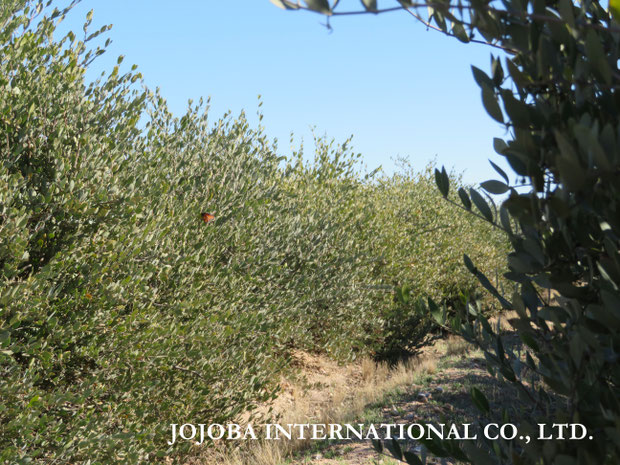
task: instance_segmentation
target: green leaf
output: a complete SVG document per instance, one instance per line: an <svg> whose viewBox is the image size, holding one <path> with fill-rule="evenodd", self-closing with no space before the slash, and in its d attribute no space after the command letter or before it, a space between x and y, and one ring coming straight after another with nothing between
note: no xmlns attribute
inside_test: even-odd
<svg viewBox="0 0 620 465"><path fill-rule="evenodd" d="M498 299L504 309L512 309L512 304L500 294L498 290L494 287L486 276L482 273L478 271L476 274L476 276L481 285L486 289L493 295Z"/></svg>
<svg viewBox="0 0 620 465"><path fill-rule="evenodd" d="M431 314L433 318L438 324L443 326L445 324L446 318L445 312L442 312L440 307L435 305L434 307L431 307Z"/></svg>
<svg viewBox="0 0 620 465"><path fill-rule="evenodd" d="M557 129L554 134L561 156L557 159L556 164L559 169L560 178L568 188L577 190L584 186L586 181L580 161L579 155L575 149L576 144L573 144Z"/></svg>
<svg viewBox="0 0 620 465"><path fill-rule="evenodd" d="M361 0L361 2L367 11L375 12L377 9L377 0Z"/></svg>
<svg viewBox="0 0 620 465"><path fill-rule="evenodd" d="M601 293L602 300L605 306L605 308L610 317L614 317L618 321L620 321L620 298L616 293L615 295L610 292L606 290L602 290Z"/></svg>
<svg viewBox="0 0 620 465"><path fill-rule="evenodd" d="M503 69L501 65L501 59L491 56L493 82L496 86L500 86L504 78L504 74Z"/></svg>
<svg viewBox="0 0 620 465"><path fill-rule="evenodd" d="M453 25L452 29L452 33L457 39L463 43L468 43L470 39L464 27L461 23L457 22L456 21Z"/></svg>
<svg viewBox="0 0 620 465"><path fill-rule="evenodd" d="M531 80L530 76L526 73L521 71L518 66L513 60L507 60L507 67L510 75L512 79L518 87L524 87L530 84Z"/></svg>
<svg viewBox="0 0 620 465"><path fill-rule="evenodd" d="M402 450L397 440L393 438L391 441L390 446L391 444L390 451L393 456L399 460L402 460L403 456Z"/></svg>
<svg viewBox="0 0 620 465"><path fill-rule="evenodd" d="M500 222L505 231L509 233L510 235L512 232L512 223L511 225L509 214L507 209L502 205L501 207L500 205L499 212Z"/></svg>
<svg viewBox="0 0 620 465"><path fill-rule="evenodd" d="M509 381L513 382L516 380L516 376L513 370L510 366L503 364L500 369L500 373Z"/></svg>
<svg viewBox="0 0 620 465"><path fill-rule="evenodd" d="M505 353L501 336L498 335L496 339L496 352L499 359L500 360L504 360L505 356Z"/></svg>
<svg viewBox="0 0 620 465"><path fill-rule="evenodd" d="M505 309L512 309L512 304L500 294L497 290L491 283L487 277L476 268L470 258L464 253L463 258L465 265L470 272L476 276L481 285L487 289L491 294L497 298Z"/></svg>
<svg viewBox="0 0 620 465"><path fill-rule="evenodd" d="M449 454L443 446L441 442L438 438L434 437L431 439L424 437L419 440L431 453L439 457L447 457Z"/></svg>
<svg viewBox="0 0 620 465"><path fill-rule="evenodd" d="M463 441L463 446L468 457L472 464L479 465L497 465L497 461L490 455L488 451L484 450L477 446L475 441Z"/></svg>
<svg viewBox="0 0 620 465"><path fill-rule="evenodd" d="M286 0L271 0L269 1L281 9L290 10L294 10L299 9L299 7L296 3Z"/></svg>
<svg viewBox="0 0 620 465"><path fill-rule="evenodd" d="M403 304L407 304L409 302L410 298L411 290L409 286L405 285L403 286L397 286L395 290L396 294L397 301Z"/></svg>
<svg viewBox="0 0 620 465"><path fill-rule="evenodd" d="M27 408L31 408L32 407L37 403L38 403L40 398L39 395L35 395L29 402L27 406Z"/></svg>
<svg viewBox="0 0 620 465"><path fill-rule="evenodd" d="M483 216L486 219L493 224L493 214L490 207L482 196L482 195L478 193L475 189L471 188L469 191L471 199L476 207L480 212Z"/></svg>
<svg viewBox="0 0 620 465"><path fill-rule="evenodd" d="M497 121L501 123L504 123L503 115L496 96L489 86L483 84L482 89L482 99L485 109L490 116Z"/></svg>
<svg viewBox="0 0 620 465"><path fill-rule="evenodd" d="M515 127L527 129L531 124L528 105L515 98L512 91L508 89L502 89L501 94L504 106L505 112L512 123Z"/></svg>
<svg viewBox="0 0 620 465"><path fill-rule="evenodd" d="M464 253L463 258L465 265L470 272L474 274L477 274L478 272L477 268L474 265L470 258L465 254Z"/></svg>
<svg viewBox="0 0 620 465"><path fill-rule="evenodd" d="M490 88L494 86L491 79L485 72L474 66L471 66L473 75L475 80L480 87L483 88L481 87L485 86Z"/></svg>
<svg viewBox="0 0 620 465"><path fill-rule="evenodd" d="M494 180L488 180L480 184L483 189L492 194L496 194L498 195L507 192L510 188L505 184L500 181Z"/></svg>
<svg viewBox="0 0 620 465"><path fill-rule="evenodd" d="M493 145L494 149L498 154L503 155L505 154L505 150L509 148L505 141L499 138L494 138L493 141ZM494 165L491 161L492 165L497 166L495 165ZM506 182L508 183L508 179Z"/></svg>
<svg viewBox="0 0 620 465"><path fill-rule="evenodd" d="M458 190L458 194L462 203L467 210L471 210L472 204L466 192L463 188L459 188Z"/></svg>
<svg viewBox="0 0 620 465"><path fill-rule="evenodd" d="M451 458L455 459L461 462L469 462L467 455L460 448L456 440L447 440L444 442L446 450L449 452Z"/></svg>
<svg viewBox="0 0 620 465"><path fill-rule="evenodd" d="M410 451L404 451L403 455L405 460L407 464L412 465L423 465L423 463L421 459L414 453Z"/></svg>
<svg viewBox="0 0 620 465"><path fill-rule="evenodd" d="M444 167L442 167L442 170L435 169L435 176L436 184L440 192L445 199L448 195L449 191L449 179Z"/></svg>
<svg viewBox="0 0 620 465"><path fill-rule="evenodd" d="M381 440L372 439L371 441L372 443L373 448L380 454L383 453L383 444Z"/></svg>
<svg viewBox="0 0 620 465"><path fill-rule="evenodd" d="M539 347L536 341L530 332L520 331L518 334L521 339L524 343L535 351L539 351Z"/></svg>
<svg viewBox="0 0 620 465"><path fill-rule="evenodd" d="M558 12L559 12L562 18L566 23L569 28L574 29L575 25L574 8L572 0L559 0L558 8ZM610 0L610 6L611 8L611 3L616 0Z"/></svg>
<svg viewBox="0 0 620 465"><path fill-rule="evenodd" d="M488 401L484 395L480 390L473 386L470 391L471 398L475 405L480 411L484 413L488 413L490 409Z"/></svg>
<svg viewBox="0 0 620 465"><path fill-rule="evenodd" d="M331 10L328 0L304 0L304 2L310 10L316 11L325 14L331 14Z"/></svg>
<svg viewBox="0 0 620 465"><path fill-rule="evenodd" d="M493 162L494 161L489 160L490 163L497 173L505 180L506 184L509 184L509 179L506 173L497 165ZM503 148L507 148L507 147L503 140L495 138L494 141L495 150L499 153L501 153L498 149L498 147L501 151L500 143L503 144Z"/></svg>
<svg viewBox="0 0 620 465"><path fill-rule="evenodd" d="M586 49L587 57L590 62L594 72L601 78L603 79L606 84L611 84L612 76L612 72L608 62L604 48L599 35L596 31L590 29L586 37Z"/></svg>
<svg viewBox="0 0 620 465"><path fill-rule="evenodd" d="M561 379L553 377L543 376L544 382L550 386L553 390L562 395L567 395L570 393L570 389L567 385L565 381Z"/></svg>

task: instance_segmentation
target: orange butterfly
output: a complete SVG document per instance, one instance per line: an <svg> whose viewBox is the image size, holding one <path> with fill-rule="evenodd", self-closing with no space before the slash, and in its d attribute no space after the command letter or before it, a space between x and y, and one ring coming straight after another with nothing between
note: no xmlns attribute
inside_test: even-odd
<svg viewBox="0 0 620 465"><path fill-rule="evenodd" d="M201 217L204 222L204 223L208 223L216 218L215 217L215 216L209 213L203 212L202 214L201 212Z"/></svg>

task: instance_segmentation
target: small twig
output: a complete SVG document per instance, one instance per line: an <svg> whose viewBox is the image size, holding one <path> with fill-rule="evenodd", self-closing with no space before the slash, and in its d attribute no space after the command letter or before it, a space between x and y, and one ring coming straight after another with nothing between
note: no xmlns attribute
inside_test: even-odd
<svg viewBox="0 0 620 465"><path fill-rule="evenodd" d="M541 21L545 22L566 23L562 18L554 16L544 15L533 13L527 13L515 14L513 11L501 10L487 6L477 7L459 4L455 5L451 4L448 5L435 2L413 2L407 6L403 6L372 10L360 10L337 12L339 11L331 11L327 13L308 8L300 4L297 5L298 9L329 16L347 16L369 14L379 14L389 12L407 10L428 7L446 9L453 9L461 11L471 11L480 10L497 14L505 18L512 16L520 19ZM576 24L583 27L596 29L605 32L620 32L620 27L610 24L607 25L580 21L576 21ZM483 41L479 43L491 45Z"/></svg>
<svg viewBox="0 0 620 465"><path fill-rule="evenodd" d="M177 365L173 365L172 368L185 372L192 374L200 378L201 379L206 381L206 379L199 373L193 370L182 367Z"/></svg>
<svg viewBox="0 0 620 465"><path fill-rule="evenodd" d="M434 228L418 231L416 231L416 234L423 234L436 231L437 230L445 229L453 227L450 225L442 225L444 226L439 226Z"/></svg>
<svg viewBox="0 0 620 465"><path fill-rule="evenodd" d="M339 12L333 11L327 16L349 16L367 14L378 14L382 13L398 11L406 9L405 7L400 6L398 7L392 7L383 9L371 10L361 10L349 11ZM308 11L320 14L326 14L319 11L315 10L299 5L299 9Z"/></svg>
<svg viewBox="0 0 620 465"><path fill-rule="evenodd" d="M463 210L468 212L473 215L490 224L500 230L506 233L510 232L508 231L501 226L500 226L493 221L492 222L480 214L479 214L472 210L469 210L463 206L446 197L445 200L452 204L453 205Z"/></svg>
<svg viewBox="0 0 620 465"><path fill-rule="evenodd" d="M420 22L429 28L442 33L447 36L459 39L458 37L452 33L445 31L438 27L425 20L419 15L415 13L408 8L404 9ZM468 38L468 42L491 46L492 47L497 48L510 53L516 54L518 51L514 49L490 42L471 38Z"/></svg>

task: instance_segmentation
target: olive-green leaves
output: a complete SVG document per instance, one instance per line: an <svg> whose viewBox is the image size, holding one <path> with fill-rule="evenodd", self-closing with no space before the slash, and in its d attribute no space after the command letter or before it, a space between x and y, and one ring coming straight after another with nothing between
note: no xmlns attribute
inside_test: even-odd
<svg viewBox="0 0 620 465"><path fill-rule="evenodd" d="M444 166L441 170L435 169L435 178L436 184L443 197L447 197L449 192L449 188L450 182Z"/></svg>
<svg viewBox="0 0 620 465"><path fill-rule="evenodd" d="M495 213L493 203L474 189L457 191L464 209L475 208L481 217L507 231L512 250L507 259L510 271L503 276L513 282L512 295L496 285L465 255L464 264L505 309L513 308L519 316L509 320L520 336L518 353L513 352L500 330L492 328L477 305L470 304L469 323L448 324L483 347L490 372L516 387L538 405L555 412L553 422L565 417L553 408L558 397L570 402L575 413L592 427L601 429L607 420L596 412L605 407L607 419L620 417L617 403L607 401L616 395L609 388L610 377L598 375L611 369L612 361L607 354L618 341L613 331L619 327L620 256L616 242L620 229L617 183L618 161L618 103L611 97L618 84L618 60L617 35L619 3L610 1L610 11L615 20L610 25L598 3L577 7L573 1L561 0L553 5L545 1L534 1L532 8L535 15L552 15L544 25L536 21L525 23L509 12L522 11L526 2L511 2L501 23L487 24L480 30L484 38L494 37L514 51L507 61L509 84L498 59L492 59L491 77L478 68L472 68L475 79L482 91L482 104L491 117L510 128L509 140L494 139L494 148L518 175L513 187L505 171L492 163L501 180L487 180L479 186L491 195L508 195ZM493 463L492 456L507 457L508 450L497 443L488 445L487 451L468 445L467 454L481 463ZM563 448L543 452L557 461L581 455L580 446L570 444ZM592 465L618 455L617 449L587 447ZM524 463L543 454L541 444L529 443L517 459ZM471 389L472 401L483 412L489 412L489 403L480 391ZM523 366L541 374L539 388L531 389ZM611 443L608 435L600 443Z"/></svg>
<svg viewBox="0 0 620 465"><path fill-rule="evenodd" d="M191 103L186 113L174 117L158 90L143 89L140 75L120 57L101 81L85 82L91 61L99 55L69 34L62 44L53 40L57 20L44 17L54 11L43 10L35 29L0 34L0 140L0 447L0 462L150 463L173 453L180 456L192 446L189 440L167 448L171 422L202 420L223 423L250 416L258 404L272 401L292 350L319 351L339 360L361 353L389 358L424 340L435 324L425 311L424 298L438 299L451 289L471 291L476 280L457 265L465 249L493 269L499 267L505 240L444 202L434 186L433 167L392 177L366 174L348 145L317 137L313 161L300 152L284 158L260 127L252 128L245 116L213 118L206 102ZM24 11L7 20L9 29L24 23ZM446 187L451 182L444 169L439 176ZM324 12L327 2L307 2ZM279 7L296 8L292 2L280 0ZM400 283L395 294L387 283Z"/></svg>
<svg viewBox="0 0 620 465"><path fill-rule="evenodd" d="M551 423L583 422L593 434L593 441L539 441L523 442L491 441L475 444L466 441L463 452L444 443L424 442L428 450L436 455L457 458L465 452L471 463L536 463L542 456L550 463L582 463L589 465L620 461L616 428L620 418L617 387L620 314L617 309L620 301L620 220L618 180L620 161L620 111L617 95L620 84L618 34L620 26L620 0L610 0L608 12L600 1L576 2L569 0L506 0L496 5L492 2L471 2L462 16L461 4L440 2L429 5L427 14L417 11L423 22L434 23L439 30L465 42L470 36L504 51L505 61L493 55L488 72L472 66L473 77L481 90L482 106L494 120L506 126L505 140L494 139L493 146L498 155L503 157L516 176L511 186L509 175L495 163L491 164L501 179L482 182L480 191L467 186L456 186L458 200L451 196L446 170L435 170L435 185L447 204L461 206L505 234L511 245L505 257L509 270L501 276L484 273L481 260L464 255L464 265L503 309L514 309L517 315L509 320L520 336L519 341L490 324L484 313L492 311L486 300L465 299L455 306L462 315L453 317L447 326L483 349L489 372L506 383L532 405L526 412L504 413L503 422L520 421L525 431L537 422ZM472 402L484 413L489 412L489 403L479 389L472 389ZM428 304L430 317L439 320L438 305ZM490 195L506 196L497 209ZM400 1L401 5L411 7L411 2Z"/></svg>
<svg viewBox="0 0 620 465"><path fill-rule="evenodd" d="M403 454L402 449L400 445L397 440L393 438L392 440L385 443L385 447L389 450L393 457L394 457L401 462L403 458Z"/></svg>

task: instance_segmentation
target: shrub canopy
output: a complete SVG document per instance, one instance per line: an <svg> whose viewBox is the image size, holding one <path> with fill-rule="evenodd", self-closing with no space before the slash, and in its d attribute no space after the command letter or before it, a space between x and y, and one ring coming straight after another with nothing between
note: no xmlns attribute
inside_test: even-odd
<svg viewBox="0 0 620 465"><path fill-rule="evenodd" d="M461 314L450 322L453 329L484 348L490 371L518 388L529 410L505 412L504 419L520 418L520 431L537 438L537 423L581 423L587 427L591 440L522 440L490 442L478 448L466 441L462 450L452 444L429 444L431 452L477 463L612 464L620 462L620 277L620 96L619 91L620 3L610 0L608 12L598 0L575 2L571 0L485 0L429 2L425 5L402 0L393 9L403 9L427 26L465 42L483 43L502 51L492 57L490 74L473 67L474 77L481 89L482 103L491 117L511 131L507 141L495 139L495 150L506 159L516 176L516 182L494 164L500 178L481 183L482 190L451 189L446 170L436 170L436 183L446 199L457 190L461 206L507 232L511 245L505 277L517 286L513 295L499 291L471 258L465 255L465 265L506 310L514 310L518 316L510 320L523 343L516 349L507 344L508 338L491 328L479 302L467 301ZM326 0L306 0L306 9L330 15L348 14ZM483 197L482 192L508 195L498 210ZM472 399L488 414L488 402L477 392ZM377 1L363 1L364 12L377 13ZM273 0L280 7L299 10L299 5L286 0ZM442 319L435 304L430 306L438 320ZM418 457L407 458L408 463L419 464Z"/></svg>
<svg viewBox="0 0 620 465"><path fill-rule="evenodd" d="M476 219L460 216L430 188L432 171L389 177L362 174L348 146L317 139L315 159L307 160L301 152L284 159L260 126L251 128L244 115L209 120L208 102L191 103L183 116L173 116L160 93L144 88L135 67L124 73L121 57L113 70L92 83L85 80L86 69L106 48L94 45L108 28L90 32L91 12L83 31L54 39L56 23L71 11L32 1L3 4L0 37L0 399L0 461L13 463L40 462L152 463L159 456L182 452L190 443L167 449L171 423L223 423L239 418L275 395L279 375L292 350L323 351L341 359L393 347L407 349L415 340L394 333L394 285L415 280L414 297L472 293L475 281L457 270L458 257L468 248L491 269L501 265L502 238ZM429 328L427 317L417 314L415 323L421 339ZM213 221L202 221L203 211L214 215ZM398 309L411 317L414 306ZM441 231L429 237L425 230Z"/></svg>

